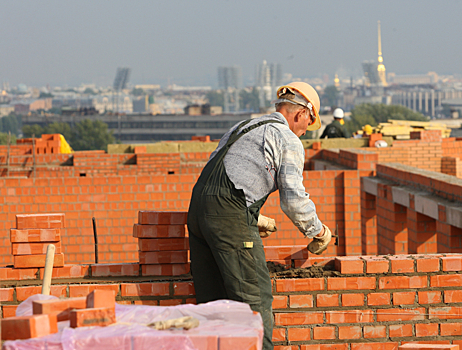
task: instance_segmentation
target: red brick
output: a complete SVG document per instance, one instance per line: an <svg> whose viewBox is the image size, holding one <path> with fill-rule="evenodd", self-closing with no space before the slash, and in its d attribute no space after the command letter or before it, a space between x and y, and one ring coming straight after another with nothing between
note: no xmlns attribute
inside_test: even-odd
<svg viewBox="0 0 462 350"><path fill-rule="evenodd" d="M313 330L313 339L315 340L328 339L335 339L335 327L314 327Z"/></svg>
<svg viewBox="0 0 462 350"><path fill-rule="evenodd" d="M17 301L21 301L25 300L29 297L36 294L40 294L41 292L42 287L40 286L29 286L25 287L16 287L16 297ZM63 285L51 285L50 292L50 294L59 298L68 296L66 294L66 292L67 286Z"/></svg>
<svg viewBox="0 0 462 350"><path fill-rule="evenodd" d="M323 314L320 312L299 312L295 313L275 313L274 318L275 316L275 325L283 326L292 325L303 325L312 324L323 323Z"/></svg>
<svg viewBox="0 0 462 350"><path fill-rule="evenodd" d="M12 255L29 255L34 254L32 255L46 254L48 245L52 243L12 243ZM57 242L52 244L56 245L55 246L55 253L61 253L61 242Z"/></svg>
<svg viewBox="0 0 462 350"><path fill-rule="evenodd" d="M288 341L303 341L310 340L311 338L311 332L310 328L288 328L287 331L288 336L287 334Z"/></svg>
<svg viewBox="0 0 462 350"><path fill-rule="evenodd" d="M169 299L165 300L159 300L159 306L174 306L181 305L183 301L184 300L178 299Z"/></svg>
<svg viewBox="0 0 462 350"><path fill-rule="evenodd" d="M462 256L448 256L446 257L441 257L442 265L442 271L461 271L462 269Z"/></svg>
<svg viewBox="0 0 462 350"><path fill-rule="evenodd" d="M277 295L273 296L272 308L275 309L286 309L288 304L287 305L288 300L288 296L282 296Z"/></svg>
<svg viewBox="0 0 462 350"><path fill-rule="evenodd" d="M411 349L414 350L458 350L459 346L458 345L444 344L438 344L436 345L429 341L424 342L428 344L409 343L399 346L399 350Z"/></svg>
<svg viewBox="0 0 462 350"><path fill-rule="evenodd" d="M415 328L416 336L418 337L437 336L438 334L438 323L427 323L429 324L423 323L421 324L417 323L419 324L415 324Z"/></svg>
<svg viewBox="0 0 462 350"><path fill-rule="evenodd" d="M346 277L342 278L336 277L338 278L327 278L327 290L359 290L376 289L376 281L375 277Z"/></svg>
<svg viewBox="0 0 462 350"><path fill-rule="evenodd" d="M102 326L106 326L116 322L115 308L97 308L95 309L90 309L72 310L70 313L70 327L75 328L79 327Z"/></svg>
<svg viewBox="0 0 462 350"><path fill-rule="evenodd" d="M55 313L48 315L38 315L15 317L6 318L1 320L1 326L2 340L10 340L34 338L49 335L58 332L57 318Z"/></svg>
<svg viewBox="0 0 462 350"><path fill-rule="evenodd" d="M168 296L170 292L169 291L169 287L170 283L166 282L160 282L156 283L121 283L121 294L123 297L128 296Z"/></svg>
<svg viewBox="0 0 462 350"><path fill-rule="evenodd" d="M397 293L393 293L393 305L404 305L415 304L416 298L416 293L414 292L395 292Z"/></svg>
<svg viewBox="0 0 462 350"><path fill-rule="evenodd" d="M379 277L379 289L404 289L423 288L427 287L427 276L392 276L388 277Z"/></svg>
<svg viewBox="0 0 462 350"><path fill-rule="evenodd" d="M185 225L141 225L135 224L133 227L133 237L140 238L185 238Z"/></svg>
<svg viewBox="0 0 462 350"><path fill-rule="evenodd" d="M147 252L139 252L139 260L140 264L167 264L188 263L188 251L169 251Z"/></svg>
<svg viewBox="0 0 462 350"><path fill-rule="evenodd" d="M280 279L276 280L276 292L286 292L307 291L315 291L324 290L324 278L312 278L308 279L304 278L305 279Z"/></svg>
<svg viewBox="0 0 462 350"><path fill-rule="evenodd" d="M411 324L400 324L398 325L390 325L389 328L389 333L390 337L408 337L413 336L413 325Z"/></svg>
<svg viewBox="0 0 462 350"><path fill-rule="evenodd" d="M10 241L13 243L43 242L48 242L52 243L60 241L61 233L61 229L25 229L21 230L17 229L10 229Z"/></svg>
<svg viewBox="0 0 462 350"><path fill-rule="evenodd" d="M187 222L187 212L179 212L157 211L138 211L138 224L147 225L185 225Z"/></svg>
<svg viewBox="0 0 462 350"><path fill-rule="evenodd" d="M274 346L274 350L299 350L299 349L298 345L294 345L284 346L286 345L279 346L275 345L277 346Z"/></svg>
<svg viewBox="0 0 462 350"><path fill-rule="evenodd" d="M62 267L54 267L52 271L52 279L73 278L80 278L89 277L89 265L65 265ZM44 272L44 268L40 268L39 271L40 275L40 279L43 279Z"/></svg>
<svg viewBox="0 0 462 350"><path fill-rule="evenodd" d="M335 260L335 267L338 272L339 270L341 274L360 274L364 273L364 261L359 257L336 257Z"/></svg>
<svg viewBox="0 0 462 350"><path fill-rule="evenodd" d="M455 336L462 335L462 323L441 323L440 326L440 335L443 336Z"/></svg>
<svg viewBox="0 0 462 350"><path fill-rule="evenodd" d="M364 326L363 329L364 334L364 338L385 338L386 336L386 327L384 326Z"/></svg>
<svg viewBox="0 0 462 350"><path fill-rule="evenodd" d="M194 283L192 282L174 282L173 284L173 288L174 292L173 295L177 295L194 296L195 294Z"/></svg>
<svg viewBox="0 0 462 350"><path fill-rule="evenodd" d="M339 326L338 329L338 335L339 339L360 339L362 335L361 334L361 327L357 326Z"/></svg>
<svg viewBox="0 0 462 350"><path fill-rule="evenodd" d="M236 336L220 336L218 340L218 349L223 350L249 349L257 349L259 342L259 338L257 335L251 336L240 336L234 335Z"/></svg>
<svg viewBox="0 0 462 350"><path fill-rule="evenodd" d="M296 245L292 246L268 246L264 247L265 255L267 261L284 260L293 260L291 259L303 260L308 258L308 251L306 245Z"/></svg>
<svg viewBox="0 0 462 350"><path fill-rule="evenodd" d="M82 309L86 308L86 297L80 297L78 298L55 299L49 300L37 300L32 302L33 314L57 314L58 321L69 320L70 312L73 309Z"/></svg>
<svg viewBox="0 0 462 350"><path fill-rule="evenodd" d="M462 284L462 274L452 274L450 275L435 275L430 277L430 287L460 287Z"/></svg>
<svg viewBox="0 0 462 350"><path fill-rule="evenodd" d="M274 328L273 330L272 341L274 342L281 341L285 341L286 339L286 329L284 328Z"/></svg>
<svg viewBox="0 0 462 350"><path fill-rule="evenodd" d="M189 243L188 238L158 238L160 239L152 238L139 238L138 241L140 251L183 251L189 249Z"/></svg>
<svg viewBox="0 0 462 350"><path fill-rule="evenodd" d="M309 308L313 307L313 295L291 295L289 296L290 308Z"/></svg>
<svg viewBox="0 0 462 350"><path fill-rule="evenodd" d="M388 342L386 343L352 343L351 346L351 350L397 350L398 346L398 342Z"/></svg>
<svg viewBox="0 0 462 350"><path fill-rule="evenodd" d="M373 322L373 310L349 310L347 311L326 311L326 319L327 323L331 324L344 323L368 323Z"/></svg>
<svg viewBox="0 0 462 350"><path fill-rule="evenodd" d="M92 277L102 277L137 276L139 275L139 264L135 263L127 263L123 264L97 264L91 265L91 271Z"/></svg>
<svg viewBox="0 0 462 350"><path fill-rule="evenodd" d="M0 302L11 301L13 301L14 289L15 288L0 288Z"/></svg>
<svg viewBox="0 0 462 350"><path fill-rule="evenodd" d="M348 344L343 344L320 344L306 345L302 345L300 346L300 350L347 350L348 348Z"/></svg>
<svg viewBox="0 0 462 350"><path fill-rule="evenodd" d="M389 271L389 267L390 263L388 260L381 258L369 258L362 257L365 259L366 263L366 273L369 274L387 273Z"/></svg>
<svg viewBox="0 0 462 350"><path fill-rule="evenodd" d="M318 294L316 297L316 301L317 307L326 307L339 306L339 295L337 294Z"/></svg>
<svg viewBox="0 0 462 350"><path fill-rule="evenodd" d="M97 289L104 290L112 290L117 295L119 291L119 285L117 284L87 284L85 285L69 285L69 296L72 297L80 297L85 296L85 297L91 292Z"/></svg>
<svg viewBox="0 0 462 350"><path fill-rule="evenodd" d="M60 213L56 214L16 214L16 229L45 229L60 228L64 228L64 214Z"/></svg>
<svg viewBox="0 0 462 350"><path fill-rule="evenodd" d="M390 294L388 293L371 293L367 295L367 305L390 305Z"/></svg>
<svg viewBox="0 0 462 350"><path fill-rule="evenodd" d="M440 258L421 258L416 260L417 264L416 269L417 267L417 272L438 272L440 268L439 259Z"/></svg>
<svg viewBox="0 0 462 350"><path fill-rule="evenodd" d="M45 266L46 254L41 255L18 255L14 256L14 268L39 268ZM53 265L55 267L64 267L64 253L55 253Z"/></svg>
<svg viewBox="0 0 462 350"><path fill-rule="evenodd" d="M392 273L410 273L414 272L414 260L412 259L406 258L399 256L392 256L391 258L390 256L391 265L391 269Z"/></svg>
<svg viewBox="0 0 462 350"><path fill-rule="evenodd" d="M115 293L113 290L109 290L95 289L87 295L86 300L86 308L115 308Z"/></svg>
<svg viewBox="0 0 462 350"><path fill-rule="evenodd" d="M462 290L447 290L443 292L444 294L444 303L461 303L462 301Z"/></svg>
<svg viewBox="0 0 462 350"><path fill-rule="evenodd" d="M342 294L341 296L342 302L342 306L360 306L364 305L364 294L356 293L352 294Z"/></svg>
<svg viewBox="0 0 462 350"><path fill-rule="evenodd" d="M38 270L37 268L31 269L24 269L4 268L0 268L0 281L19 280L24 280L37 279L37 274Z"/></svg>
<svg viewBox="0 0 462 350"><path fill-rule="evenodd" d="M429 310L429 319L461 319L462 317L462 307L430 307Z"/></svg>
<svg viewBox="0 0 462 350"><path fill-rule="evenodd" d="M421 304L426 304L441 303L442 300L441 295L441 291L425 291L421 292L418 292L418 297L420 305Z"/></svg>
<svg viewBox="0 0 462 350"><path fill-rule="evenodd" d="M18 306L19 305L4 305L2 306L3 318L15 317L16 315L16 310Z"/></svg>
<svg viewBox="0 0 462 350"><path fill-rule="evenodd" d="M145 265L141 265L142 276L177 276L189 273L190 268L189 263L184 264L163 264Z"/></svg>
<svg viewBox="0 0 462 350"><path fill-rule="evenodd" d="M424 308L406 309L398 309L382 309L376 310L377 316L377 322L398 321L410 321L425 320L425 313L426 313Z"/></svg>

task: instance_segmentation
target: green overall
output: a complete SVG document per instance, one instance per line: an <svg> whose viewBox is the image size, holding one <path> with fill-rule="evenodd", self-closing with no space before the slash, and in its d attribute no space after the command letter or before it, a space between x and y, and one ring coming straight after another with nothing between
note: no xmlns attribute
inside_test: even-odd
<svg viewBox="0 0 462 350"><path fill-rule="evenodd" d="M229 149L239 138L248 132L262 125L269 123L283 123L273 120L268 120L257 123L243 130L238 134L239 130L251 120L247 120L240 124L229 137L228 141L208 163L203 170L193 190L188 215L188 227L190 247L191 267L195 288L197 302L202 303L222 299L227 299L244 302L250 305L251 309L260 313L264 324L263 350L273 350L272 335L273 326L271 282L268 271L262 241L259 234L257 223L260 210L268 195L247 207L245 193L241 190L236 188L227 175L223 160Z"/></svg>

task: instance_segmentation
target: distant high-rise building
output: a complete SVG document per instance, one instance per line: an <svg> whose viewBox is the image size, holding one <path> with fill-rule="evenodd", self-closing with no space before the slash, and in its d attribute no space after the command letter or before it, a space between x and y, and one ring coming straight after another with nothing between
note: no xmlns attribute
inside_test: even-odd
<svg viewBox="0 0 462 350"><path fill-rule="evenodd" d="M265 107L266 101L272 100L275 96L276 88L281 85L282 81L282 64L267 63L265 59L262 63L257 65L256 74L256 87L259 89L260 107Z"/></svg>
<svg viewBox="0 0 462 350"><path fill-rule="evenodd" d="M230 67L218 67L218 82L219 88L224 91L224 112L231 112L231 105L233 105L234 112L239 111L239 92L242 87L242 71L241 67L237 66Z"/></svg>

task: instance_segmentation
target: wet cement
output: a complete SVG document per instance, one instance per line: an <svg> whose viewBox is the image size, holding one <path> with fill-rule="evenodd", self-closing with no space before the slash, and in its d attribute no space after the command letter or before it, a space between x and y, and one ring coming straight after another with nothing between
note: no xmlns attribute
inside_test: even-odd
<svg viewBox="0 0 462 350"><path fill-rule="evenodd" d="M284 278L309 278L332 277L338 276L341 274L335 270L333 266L325 265L314 265L307 268L293 268L270 261L266 263L271 277Z"/></svg>

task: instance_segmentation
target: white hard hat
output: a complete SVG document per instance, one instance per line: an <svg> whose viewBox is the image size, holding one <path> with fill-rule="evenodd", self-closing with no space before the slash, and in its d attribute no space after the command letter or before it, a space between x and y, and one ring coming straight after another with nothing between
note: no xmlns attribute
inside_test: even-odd
<svg viewBox="0 0 462 350"><path fill-rule="evenodd" d="M340 108L336 108L333 113L333 117L335 118L342 119L344 118L344 113L342 109Z"/></svg>

